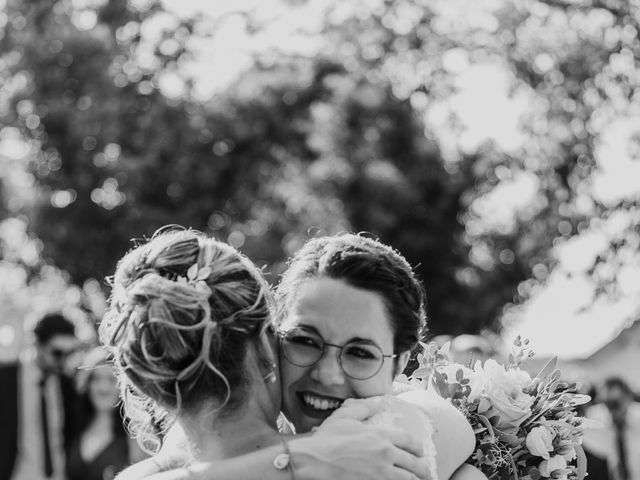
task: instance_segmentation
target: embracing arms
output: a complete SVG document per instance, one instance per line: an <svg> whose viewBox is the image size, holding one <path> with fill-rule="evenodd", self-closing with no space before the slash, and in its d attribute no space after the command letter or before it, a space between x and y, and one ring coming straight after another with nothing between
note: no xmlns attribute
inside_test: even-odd
<svg viewBox="0 0 640 480"><path fill-rule="evenodd" d="M371 416L378 406L372 403L353 405L345 409L343 417L327 421L314 434L289 437L288 444L291 455L291 463L296 480L412 480L426 477L426 468L421 460L422 450L421 442L409 433L396 428L375 427L363 424L363 420ZM273 466L275 457L284 452L283 445L277 444L239 457L166 470L174 465L180 465L180 452L165 453L131 466L118 476L116 480L187 480L254 480L258 478L266 480L290 480L293 474L289 469L279 470Z"/></svg>
<svg viewBox="0 0 640 480"><path fill-rule="evenodd" d="M422 457L425 447L433 449L432 454L437 453L437 479L482 480L487 478L478 470L463 463L473 452L475 439L467 420L446 401L425 391L400 393L401 401L391 401L393 424L368 425L364 423L378 415L390 399L381 397L346 401L314 434L290 437L288 442L296 480L354 479L373 480L433 479L431 464ZM287 480L291 478L290 470L278 470L273 465L274 458L284 450L280 444L238 457L164 471L174 465L179 465L179 453L164 454L132 466L119 475L117 480L220 480L251 480L258 478L269 480ZM423 442L428 427L432 433L432 445Z"/></svg>

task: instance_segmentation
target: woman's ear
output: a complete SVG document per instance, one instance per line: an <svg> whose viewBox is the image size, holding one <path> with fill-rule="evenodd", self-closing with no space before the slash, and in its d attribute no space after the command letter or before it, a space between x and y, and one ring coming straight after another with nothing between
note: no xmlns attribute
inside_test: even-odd
<svg viewBox="0 0 640 480"><path fill-rule="evenodd" d="M395 366L394 374L394 378L399 375L402 374L408 363L410 358L411 353L410 349L400 353L396 359Z"/></svg>
<svg viewBox="0 0 640 480"><path fill-rule="evenodd" d="M259 355L261 360L264 364L274 368L277 364L277 337L274 327L270 326L265 328L261 334L259 340Z"/></svg>

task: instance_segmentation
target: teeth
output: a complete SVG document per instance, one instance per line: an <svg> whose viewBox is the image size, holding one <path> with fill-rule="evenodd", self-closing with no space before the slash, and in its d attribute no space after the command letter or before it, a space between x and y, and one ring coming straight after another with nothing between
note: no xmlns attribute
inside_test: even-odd
<svg viewBox="0 0 640 480"><path fill-rule="evenodd" d="M337 400L332 400L324 399L313 396L309 394L304 394L303 399L306 404L309 405L318 410L332 410L338 408L342 402Z"/></svg>

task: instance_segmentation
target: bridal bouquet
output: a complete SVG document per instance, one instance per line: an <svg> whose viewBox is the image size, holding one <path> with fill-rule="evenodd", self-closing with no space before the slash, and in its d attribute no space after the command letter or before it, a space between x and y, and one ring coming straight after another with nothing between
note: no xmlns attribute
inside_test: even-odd
<svg viewBox="0 0 640 480"><path fill-rule="evenodd" d="M589 396L577 394L578 384L560 381L560 371L556 369L556 359L551 360L534 379L521 368L522 363L534 354L528 347L528 341L517 337L506 366L490 359L483 364L477 362L472 368L452 362L448 355L448 344L439 349L435 344L425 345L424 353L418 356L419 366L407 380L410 384L423 388L435 388L439 394L462 412L471 424L476 437L476 449L468 462L483 471L490 480L538 480L544 478L559 480L582 480L586 473L586 461L582 448L583 418L576 414L575 407L590 400Z"/></svg>

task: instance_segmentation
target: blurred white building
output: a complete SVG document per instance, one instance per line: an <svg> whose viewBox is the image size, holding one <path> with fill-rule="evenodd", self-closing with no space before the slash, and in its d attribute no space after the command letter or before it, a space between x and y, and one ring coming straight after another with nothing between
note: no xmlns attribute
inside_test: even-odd
<svg viewBox="0 0 640 480"><path fill-rule="evenodd" d="M618 336L584 360L574 362L576 366L581 368L584 372L586 379L598 384L608 377L617 376L625 379L636 393L640 392L640 318L628 327L622 330Z"/></svg>
<svg viewBox="0 0 640 480"><path fill-rule="evenodd" d="M629 326L621 331L615 338L587 357L582 359L559 359L557 367L562 371L563 378L568 381L577 381L581 383L587 388L591 386L599 386L609 377L620 377L627 381L636 394L640 394L640 318ZM535 356L524 363L524 368L532 375L537 374L551 358L548 356Z"/></svg>

